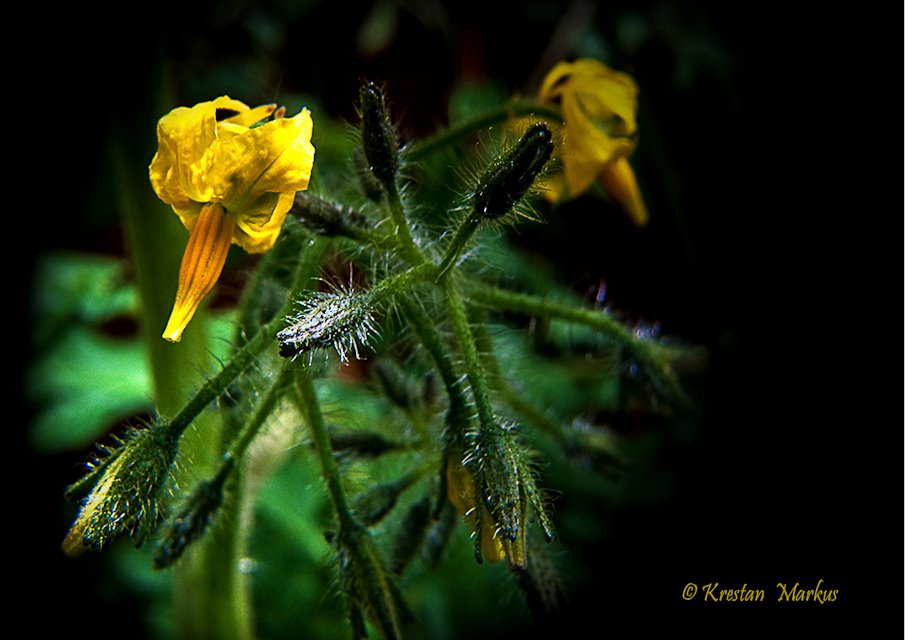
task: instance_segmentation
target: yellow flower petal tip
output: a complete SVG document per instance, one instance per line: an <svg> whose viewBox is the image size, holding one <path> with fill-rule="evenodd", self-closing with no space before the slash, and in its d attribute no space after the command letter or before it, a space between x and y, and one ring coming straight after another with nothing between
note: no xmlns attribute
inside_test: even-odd
<svg viewBox="0 0 905 640"><path fill-rule="evenodd" d="M163 338L177 343L201 301L212 288L218 277L230 243L237 244L249 253L264 253L273 247L297 192L308 188L316 150L311 143L313 124L310 112L306 109L287 119L285 108L272 104L252 108L226 96L190 107L178 107L160 119L157 129L158 149L149 168L150 181L159 198L170 206L194 237L201 215L216 205L220 222L212 236L204 235L196 247L187 247L180 273L179 293ZM204 230L213 224L209 221L201 225Z"/></svg>
<svg viewBox="0 0 905 640"><path fill-rule="evenodd" d="M627 159L623 157L609 164L601 173L599 177L600 183L610 197L622 207L636 226L641 227L647 224L649 218L647 210L634 173Z"/></svg>
<svg viewBox="0 0 905 640"><path fill-rule="evenodd" d="M194 315L203 299L210 293L218 279L225 263L236 223L236 217L224 210L221 205L206 205L194 222L180 267L177 293L174 305L162 337L171 342L179 342L186 327Z"/></svg>
<svg viewBox="0 0 905 640"><path fill-rule="evenodd" d="M466 521L473 529L480 542L482 560L491 564L496 563L507 556L502 541L496 533L494 521L488 509L484 505L478 506L477 494L472 473L461 464L455 457L451 456L447 462L446 473L448 499L458 512L464 516Z"/></svg>

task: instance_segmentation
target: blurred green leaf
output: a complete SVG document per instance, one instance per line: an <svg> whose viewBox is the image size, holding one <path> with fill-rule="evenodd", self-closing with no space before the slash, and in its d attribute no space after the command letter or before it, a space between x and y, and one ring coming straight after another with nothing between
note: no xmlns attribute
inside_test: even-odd
<svg viewBox="0 0 905 640"><path fill-rule="evenodd" d="M137 295L134 287L127 283L123 271L124 261L108 256L71 253L52 253L42 257L36 269L32 302L36 323L33 336L39 345L59 338L59 332L64 331L73 324L98 324L122 314L134 314L137 309Z"/></svg>
<svg viewBox="0 0 905 640"><path fill-rule="evenodd" d="M43 406L32 425L31 438L35 448L48 452L86 446L103 435L106 430L118 420L150 409L152 396L150 373L144 353L138 341L119 341L103 336L84 326L70 329L30 370L27 382L29 394Z"/></svg>
<svg viewBox="0 0 905 640"><path fill-rule="evenodd" d="M477 81L471 80L459 82L453 89L449 99L448 114L449 122L459 122L483 115L497 107L509 97L503 85L497 82L487 80Z"/></svg>
<svg viewBox="0 0 905 640"><path fill-rule="evenodd" d="M45 255L37 269L33 298L36 322L35 339L40 351L26 377L27 394L39 408L31 426L30 438L35 448L46 453L85 447L101 437L118 421L152 409L154 396L147 356L138 337L111 337L100 330L103 324L118 318L137 321L138 301L134 286L126 282L121 259L98 255L61 253ZM222 314L211 319L209 350L215 358L227 358L234 330L231 314Z"/></svg>

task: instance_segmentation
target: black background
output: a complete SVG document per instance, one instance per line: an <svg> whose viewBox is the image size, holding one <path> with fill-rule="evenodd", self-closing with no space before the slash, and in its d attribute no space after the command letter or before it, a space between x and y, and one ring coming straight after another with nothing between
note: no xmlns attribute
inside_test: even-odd
<svg viewBox="0 0 905 640"><path fill-rule="evenodd" d="M574 597L550 628L558 632L587 629L585 636L640 635L663 626L702 634L755 629L783 638L836 630L844 621L871 627L901 604L901 444L899 363L900 100L900 33L886 34L884 27L900 19L861 4L836 11L760 3L750 6L692 3L734 60L732 85L700 86L692 99L679 100L667 90L648 99L675 100L675 111L660 111L682 179L682 201L689 216L691 252L621 269L639 243L623 220L592 222L577 208L572 219L600 225L596 233L624 236L603 267L620 304L711 350L710 369L696 391L703 400L700 438L671 465L677 476L676 494L667 504L615 512L612 538L585 554L599 579ZM25 300L31 259L44 248L118 249L122 241L114 233L98 239L80 225L86 171L92 171L112 119L144 127L145 79L156 47L165 44L177 52L193 34L213 29L208 7L187 10L148 6L87 14L75 5L21 18L30 44L10 52L7 157L19 170L9 177L6 219L9 295ZM119 619L131 624L129 636L141 634L129 602L99 599L102 564L64 559L58 547L68 525L61 516L60 495L81 457L38 458L25 444L27 405L6 426L15 439L7 454L9 510L4 516L12 586L24 602L7 613L35 630L49 626L77 638ZM333 113L348 115L361 76L383 78L406 110L402 124L414 132L429 131L436 119L411 114L441 112L456 58L426 35L412 35L399 54L361 60L350 46L346 5L330 3L285 55L324 50L317 63L334 66L336 83L310 87ZM480 42L489 72L516 81L537 59L524 54L532 34L512 33L510 11L461 2L451 14L455 28ZM833 606L708 606L679 597L686 582L766 588L770 597L778 581L813 586L819 578L840 594ZM592 233L560 250L565 271L580 281L597 255ZM22 346L28 320L23 303L10 305L7 336L20 371L32 357ZM638 78L670 63L665 52L651 47L632 60ZM674 227L653 222L651 235L674 233ZM605 3L597 15L624 9L622 3ZM401 54L414 49L425 53L417 59ZM304 73L286 83L303 83Z"/></svg>

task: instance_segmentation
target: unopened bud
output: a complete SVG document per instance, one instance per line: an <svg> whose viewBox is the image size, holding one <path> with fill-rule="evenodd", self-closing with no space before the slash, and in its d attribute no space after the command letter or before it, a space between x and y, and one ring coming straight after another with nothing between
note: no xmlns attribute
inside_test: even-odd
<svg viewBox="0 0 905 640"><path fill-rule="evenodd" d="M353 210L330 201L305 191L300 191L296 193L291 212L299 221L302 225L321 235L330 236L340 236L349 234L348 229L365 224L362 217Z"/></svg>
<svg viewBox="0 0 905 640"><path fill-rule="evenodd" d="M78 556L88 549L98 550L124 533L129 534L138 547L156 526L161 514L160 498L170 477L169 471L178 449L178 435L160 425L131 431L111 461L107 464L94 487L86 499L80 512L63 542L63 551L70 556Z"/></svg>
<svg viewBox="0 0 905 640"><path fill-rule="evenodd" d="M554 145L551 131L545 123L540 122L531 126L515 145L492 162L484 172L479 181L474 196L474 215L489 219L497 219L507 214L525 195L552 155Z"/></svg>
<svg viewBox="0 0 905 640"><path fill-rule="evenodd" d="M521 571L527 567L527 527L532 514L536 516L548 541L553 538L553 528L546 514L541 493L537 488L527 453L513 433L513 427L508 425L488 432L477 433L470 436L464 459L459 460L453 455L447 460L447 478L449 501L462 513L475 529L476 543L476 558L495 562L505 557L512 571Z"/></svg>
<svg viewBox="0 0 905 640"><path fill-rule="evenodd" d="M224 484L232 464L226 464L214 479L200 481L178 513L163 526L163 535L156 547L154 557L154 568L159 569L166 568L175 562L191 544L201 537L219 510L223 502Z"/></svg>
<svg viewBox="0 0 905 640"><path fill-rule="evenodd" d="M357 294L341 290L329 293L316 292L299 302L300 312L287 320L287 326L277 334L281 356L293 358L317 349L335 348L342 362L347 364L349 351L353 352L356 359L360 359L359 347L366 345L371 335L376 332L370 297L366 294Z"/></svg>
<svg viewBox="0 0 905 640"><path fill-rule="evenodd" d="M378 523L395 507L401 494L413 484L419 477L417 473L411 473L394 482L377 484L356 497L352 508L359 521L366 526L372 526Z"/></svg>
<svg viewBox="0 0 905 640"><path fill-rule="evenodd" d="M394 183L398 169L399 159L399 145L397 133L390 119L383 92L376 84L369 82L360 87L359 95L361 114L361 131L363 148L370 172L384 185L389 185Z"/></svg>

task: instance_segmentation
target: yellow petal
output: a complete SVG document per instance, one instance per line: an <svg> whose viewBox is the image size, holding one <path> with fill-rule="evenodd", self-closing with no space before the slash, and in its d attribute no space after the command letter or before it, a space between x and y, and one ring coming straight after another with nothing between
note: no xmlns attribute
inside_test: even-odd
<svg viewBox="0 0 905 640"><path fill-rule="evenodd" d="M572 95L580 101L587 117L605 124L614 117L619 119L618 130L614 130L615 124L609 124L610 132L622 135L633 135L637 128L636 120L638 88L631 76L611 69L601 62L591 59L580 59L571 64L569 80L562 85L561 91Z"/></svg>
<svg viewBox="0 0 905 640"><path fill-rule="evenodd" d="M634 143L631 139L608 136L587 117L579 101L570 95L563 97L562 107L566 125L563 135L563 143L562 160L569 196L574 197L583 192L592 184L605 166L615 158L627 155L633 150Z"/></svg>
<svg viewBox="0 0 905 640"><path fill-rule="evenodd" d="M473 510L476 502L474 481L471 472L467 470L455 456L450 456L447 462L446 470L447 494L451 503L461 515L465 515Z"/></svg>
<svg viewBox="0 0 905 640"><path fill-rule="evenodd" d="M158 151L149 167L152 185L160 198L171 205L186 227L191 229L203 206L210 203L219 203L236 219L232 241L252 253L261 253L270 249L276 241L286 214L292 205L295 192L307 188L313 166L314 148L311 143L313 125L310 112L304 110L292 118L284 118L285 109L275 109L275 105L265 105L251 109L243 103L225 96L188 108L177 108L162 118L158 125ZM249 127L273 114L274 119L254 128Z"/></svg>
<svg viewBox="0 0 905 640"><path fill-rule="evenodd" d="M496 533L491 515L488 509L482 506L481 511L481 551L482 559L487 562L492 564L498 562L505 557L505 553L501 539Z"/></svg>
<svg viewBox="0 0 905 640"><path fill-rule="evenodd" d="M193 223L180 268L177 293L173 308L163 335L166 340L173 342L180 341L184 330L202 301L212 290L222 271L227 255L236 222L235 216L226 212L220 205L215 204L204 207Z"/></svg>
<svg viewBox="0 0 905 640"><path fill-rule="evenodd" d="M249 253L256 254L263 253L271 249L279 236L284 220L295 199L295 191L278 194L273 193L264 195L256 201L260 206L260 213L255 213L256 208L247 209L238 219L233 241Z"/></svg>
<svg viewBox="0 0 905 640"><path fill-rule="evenodd" d="M541 101L559 101L565 123L561 155L564 177L564 186L552 182L547 198L556 201L564 196L575 197L590 187L607 165L619 158L629 155L634 148L633 136L636 131L637 86L630 76L612 70L598 60L580 59L573 62L560 62L549 72L542 83L539 95Z"/></svg>
<svg viewBox="0 0 905 640"><path fill-rule="evenodd" d="M600 175L600 183L613 200L619 204L638 227L644 226L648 221L648 213L634 173L626 157L621 157L607 166Z"/></svg>
<svg viewBox="0 0 905 640"><path fill-rule="evenodd" d="M575 64L574 62L561 61L554 66L547 74L543 80L537 97L543 102L551 101L562 95L562 91L571 78Z"/></svg>
<svg viewBox="0 0 905 640"><path fill-rule="evenodd" d="M237 135L220 140L218 145L212 147L209 164L206 168L206 181L214 190L214 197L223 204L226 209L235 213L241 218L246 211L254 208L256 200L266 193L287 193L307 189L313 165L315 150L310 141L313 127L310 112L306 109L293 117L274 120Z"/></svg>
<svg viewBox="0 0 905 640"><path fill-rule="evenodd" d="M185 216L191 216L191 203L205 203L210 201L211 191L203 179L204 168L197 165L217 139L217 110L240 113L249 111L248 105L224 95L212 101L203 102L191 107L177 107L161 118L157 125L158 148L149 169L151 183L158 196L165 202L173 206L185 223Z"/></svg>

